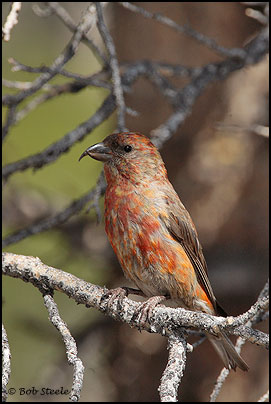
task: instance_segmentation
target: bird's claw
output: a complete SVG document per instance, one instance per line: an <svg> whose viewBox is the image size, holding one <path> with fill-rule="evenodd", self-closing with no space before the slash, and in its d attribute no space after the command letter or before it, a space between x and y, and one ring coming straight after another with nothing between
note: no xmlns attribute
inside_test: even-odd
<svg viewBox="0 0 271 404"><path fill-rule="evenodd" d="M120 310L121 308L124 297L126 297L130 294L141 295L144 293L139 290L132 288L124 286L122 287L118 287L114 289L110 289L105 292L102 296L101 299L101 303L105 300L109 299L107 303L107 307L112 307L112 306L117 299L117 309Z"/></svg>
<svg viewBox="0 0 271 404"><path fill-rule="evenodd" d="M124 287L117 287L119 288L111 289L107 290L102 296L101 299L101 303L108 299L107 306L108 307L112 307L112 306L117 299L117 307L119 310L121 306L124 298L128 296L128 292L126 288Z"/></svg>
<svg viewBox="0 0 271 404"><path fill-rule="evenodd" d="M140 331L147 322L151 317L153 311L156 306L164 300L166 299L166 296L153 296L146 301L140 304L140 305L136 310L132 317L131 321L133 322L136 321L138 325Z"/></svg>

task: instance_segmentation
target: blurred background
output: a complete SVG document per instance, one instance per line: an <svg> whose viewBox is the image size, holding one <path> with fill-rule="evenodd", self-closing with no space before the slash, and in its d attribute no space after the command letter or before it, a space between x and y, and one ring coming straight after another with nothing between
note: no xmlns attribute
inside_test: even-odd
<svg viewBox="0 0 271 404"><path fill-rule="evenodd" d="M209 269L209 276L216 296L229 314L238 315L247 310L256 300L267 279L268 255L268 138L240 128L251 128L254 124L268 126L268 60L267 56L259 64L237 71L226 80L210 85L193 105L191 115L165 145L161 151L170 179L196 225ZM79 355L86 369L81 401L159 401L158 385L167 360L166 338L138 331L72 301L56 292L55 297L62 317L67 323L78 344ZM50 322L39 291L31 285L16 279L3 277L3 315L12 354L12 373L8 387L70 388L73 371L67 363L62 339ZM116 129L116 114L110 118L53 163L35 171L30 169L11 176L3 188L3 236L59 212L94 186L102 168L102 163L89 159L78 163L78 157L89 146L101 140ZM97 224L95 210L84 210L64 224L6 247L4 251L39 257L44 263L71 273L92 283L112 287L128 285L106 237L103 223ZM119 63L146 59L195 67L219 61L221 57L192 39L152 20L148 20L112 2L106 9L106 21L115 43ZM41 105L12 128L3 145L3 165L41 151L94 114L109 92L104 89L88 87L77 93L57 97ZM149 11L162 13L182 25L187 24L226 47L241 47L257 34L262 25L245 15L245 5L237 2L144 2L139 5ZM38 74L11 71L10 57L30 66L50 65L71 38L71 33L55 16L40 18L32 10L34 2L23 3L18 22L11 34L11 40L3 45L2 69L4 79L31 82ZM264 349L247 343L241 353L251 368L247 374L240 371L231 373L219 397L219 401L257 401L268 388L268 360ZM180 388L182 401L207 401L222 364L210 344L206 341L188 356L187 366ZM131 130L148 134L167 119L172 111L160 93L146 79L140 78L125 98L128 106L139 112L139 117L127 116L126 126ZM65 67L69 71L89 76L101 69L88 48L81 44L76 55ZM87 3L63 1L62 5L77 23ZM8 401L68 401L66 396L40 397L21 395L17 392ZM89 34L98 46L103 46L95 27ZM9 12L10 3L3 2L3 21ZM57 84L67 81L58 75L50 83ZM188 83L186 77L173 82L180 86ZM260 324L258 328L267 332L267 324ZM15 91L4 87L3 94Z"/></svg>

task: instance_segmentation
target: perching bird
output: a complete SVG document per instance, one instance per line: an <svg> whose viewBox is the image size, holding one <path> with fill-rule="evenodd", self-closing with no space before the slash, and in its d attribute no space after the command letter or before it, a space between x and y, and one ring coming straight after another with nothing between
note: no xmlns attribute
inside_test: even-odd
<svg viewBox="0 0 271 404"><path fill-rule="evenodd" d="M168 179L164 163L158 150L147 137L139 133L129 132L124 132L107 136L103 142L91 146L81 155L80 159L87 155L97 160L104 162L104 170L107 183L105 198L105 229L111 244L117 256L126 277L133 281L142 293L149 298L148 302L156 304L161 301L159 297L165 296L175 302L181 307L214 315L227 315L217 302L208 278L206 262L198 238L197 232L191 218ZM235 370L237 366L244 371L248 370L248 366L238 353L230 340L224 332L220 331L217 337L207 334L209 339L222 359L226 368Z"/></svg>

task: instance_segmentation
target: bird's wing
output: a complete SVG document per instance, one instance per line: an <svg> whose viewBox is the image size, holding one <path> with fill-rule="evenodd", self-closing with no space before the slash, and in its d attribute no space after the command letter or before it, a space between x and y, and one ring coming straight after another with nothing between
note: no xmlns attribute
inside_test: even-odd
<svg viewBox="0 0 271 404"><path fill-rule="evenodd" d="M189 214L185 209L183 205L176 206L174 203L174 211L176 211L177 215L171 212L170 212L169 216L168 229L171 234L182 246L184 250L191 262L195 271L198 281L204 290L208 297L212 303L215 309L217 308L216 298L215 297L208 277L207 266L202 250L201 246L198 239L197 233Z"/></svg>

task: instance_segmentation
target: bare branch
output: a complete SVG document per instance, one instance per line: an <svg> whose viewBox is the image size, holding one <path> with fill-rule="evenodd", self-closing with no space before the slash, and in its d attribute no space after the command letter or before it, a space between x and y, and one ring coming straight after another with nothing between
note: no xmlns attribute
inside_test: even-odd
<svg viewBox="0 0 271 404"><path fill-rule="evenodd" d="M8 109L6 119L6 121L2 129L2 141L4 140L10 128L16 121L16 113L17 105L11 105Z"/></svg>
<svg viewBox="0 0 271 404"><path fill-rule="evenodd" d="M214 64L209 64L198 71L198 75L186 86L178 92L177 98L174 102L178 107L177 109L164 124L163 124L151 132L152 138L154 144L159 148L163 145L184 121L191 112L192 105L208 84L218 79L222 80L229 76L230 73L243 67L243 65L257 63L265 55L268 50L268 41L267 32L264 30L261 34L246 46L247 54L246 58L241 62L233 58ZM6 179L13 173L17 171L21 171L31 167L39 168L46 164L55 160L61 154L69 149L71 145L82 138L106 119L115 110L114 96L110 95L103 104L91 118L73 131L69 133L61 140L50 146L41 153L28 157L17 162L6 165L3 169L3 178ZM135 63L127 70L123 79L123 83L127 86L131 85L138 76L144 74L148 71L148 64Z"/></svg>
<svg viewBox="0 0 271 404"><path fill-rule="evenodd" d="M160 385L158 389L160 396L160 402L178 402L178 388L182 377L184 373L186 362L186 358L187 344L185 339L180 329L172 332L168 339L168 344L169 356L166 368L163 373Z"/></svg>
<svg viewBox="0 0 271 404"><path fill-rule="evenodd" d="M41 262L38 258L30 257L8 253L3 253L3 273L9 276L22 279L27 282L32 283L35 287L44 288L61 291L78 303L84 304L88 307L94 307L99 310L120 321L122 321L134 326L138 326L135 314L140 304L125 297L123 299L121 304L107 305L106 301L103 297L107 289L86 282L70 274L46 265ZM228 318L212 316L201 312L194 312L181 308L171 308L158 305L153 311L149 326L140 327L150 332L156 332L164 335L167 328L171 330L181 326L196 328L214 335L222 329L228 332L226 333L237 335L250 342L268 348L268 335L258 330L252 329L243 325L235 328L232 327L233 316L228 324Z"/></svg>
<svg viewBox="0 0 271 404"><path fill-rule="evenodd" d="M179 25L169 18L162 15L158 13L153 13L146 10L140 7L129 2L119 2L117 3L134 12L139 13L146 18L152 19L160 22L178 31L179 32L191 37L201 44L203 44L214 51L223 56L234 57L242 59L245 57L245 53L243 49L239 48L226 48L217 44L216 41L202 34L197 32L187 25L183 26Z"/></svg>
<svg viewBox="0 0 271 404"><path fill-rule="evenodd" d="M241 132L251 132L264 137L269 137L269 127L261 125L254 124L250 126L246 127L235 125L229 125L226 123L220 123L216 125L216 128L219 130L223 130Z"/></svg>
<svg viewBox="0 0 271 404"><path fill-rule="evenodd" d="M97 25L104 42L109 55L109 64L112 72L113 88L113 92L116 98L118 119L118 131L126 131L125 122L125 115L126 109L124 100L123 91L121 84L121 80L116 52L114 44L110 34L104 22L102 8L101 4L99 2L95 2L96 7L97 11Z"/></svg>
<svg viewBox="0 0 271 404"><path fill-rule="evenodd" d="M138 114L125 105L124 93L131 92L133 83L142 75L157 88L172 109L170 116L158 127L151 131L151 136L155 145L160 148L177 130L189 115L197 98L202 94L208 85L218 80L222 81L232 73L262 60L269 50L268 21L268 3L242 3L249 6L262 6L263 11L247 9L246 14L265 26L244 48L226 48L188 26L181 26L162 14L150 12L129 2L119 2L120 5L147 18L163 24L194 39L220 55L224 60L202 66L192 67L148 60L119 64L114 43L104 19L102 7L103 3L89 4L77 25L60 2L46 2L44 10L35 4L33 8L39 17L49 17L54 14L73 34L63 51L50 66L33 67L24 65L12 59L12 72L21 70L31 73L38 73L39 77L30 82L4 81L4 85L17 90L17 94L6 94L3 98L3 105L7 107L2 136L6 137L12 127L42 103L65 93L76 93L89 85L108 89L110 93L93 116L40 152L9 164L3 168L3 177L5 181L14 173L31 168L38 169L57 160L60 156L102 123L117 109L119 131L125 130L125 113ZM168 338L169 359L159 387L161 401L177 401L178 388L185 369L186 354L191 348L184 336L184 327L188 328L188 334L194 332L201 338L192 345L197 346L206 338L201 334L206 332L215 335L221 330L238 337L236 346L238 351L246 341L268 348L268 335L252 327L267 318L268 298L268 284L266 284L256 302L247 312L235 317L218 317L179 308L175 309L159 305L153 311L149 323L140 327L149 332L156 332ZM125 297L122 302L114 301L110 306L105 296L108 289L93 285L60 270L45 265L37 258L3 253L3 273L31 283L41 291L52 322L61 333L67 350L68 361L74 368L73 387L70 400L75 401L79 399L83 381L83 365L77 354L77 346L66 325L59 315L58 309L50 294L54 290L61 291L76 301L89 307L93 307L117 320L139 328L135 315L140 304ZM71 203L67 208L53 216L39 221L6 237L3 242L5 246L54 227L65 222L73 215L79 212L89 203L96 211L99 221L101 217L99 201L105 190L105 181L102 173L95 188ZM81 42L87 45L104 68L93 76L85 76L64 70L64 66L76 53ZM108 53L108 59L86 34L96 22ZM229 372L224 369L218 379L210 400L215 402ZM10 353L5 333L7 345L5 352L9 363L6 367L3 394L5 400L7 395L6 387L10 372ZM58 74L74 81L59 85L52 85L48 82ZM255 125L248 130L266 136L266 128ZM178 87L171 78L186 77L186 85ZM9 39L11 30L17 22L17 11L6 35ZM267 400L269 396L267 392L259 401ZM25 100L23 109L19 104ZM20 3L12 3L12 8Z"/></svg>
<svg viewBox="0 0 271 404"><path fill-rule="evenodd" d="M21 9L22 2L12 2L11 7L11 9L8 15L5 23L2 29L2 39L5 41L9 41L10 39L11 30L12 30L14 26L18 23L18 16L19 12Z"/></svg>
<svg viewBox="0 0 271 404"><path fill-rule="evenodd" d="M37 4L34 4L32 7L33 12L39 17L44 18L50 17L53 13L53 11L50 7L46 7L42 8Z"/></svg>
<svg viewBox="0 0 271 404"><path fill-rule="evenodd" d="M269 301L269 297L267 296L262 296L264 297L259 297L258 299L247 312L238 316L233 320L232 316L228 318L228 323L229 325L233 325L233 327L238 327L238 326L246 323L254 318L258 319L257 318L258 315L268 310Z"/></svg>
<svg viewBox="0 0 271 404"><path fill-rule="evenodd" d="M139 326L133 316L141 303L124 298L122 302L118 302L108 305L103 298L107 290L86 282L70 274L43 264L38 258L22 256L9 253L3 253L3 273L10 276L19 278L25 281L30 282L41 291L48 290L55 290L62 291L77 302L84 304L88 307L94 307L114 318L134 326ZM168 336L169 356L168 363L161 379L159 390L162 402L177 401L178 387L184 372L186 360L186 353L188 346L180 328L184 326L198 328L213 334L223 328L231 333L231 328L227 328L228 324L232 324L233 318L224 318L208 315L179 308L175 309L165 307L161 305L154 309L152 316L149 320L150 325L147 324L139 327L151 332L156 332ZM45 303L53 323L61 331L68 353L68 360L74 365L74 389L71 396L75 399L79 397L82 384L83 366L80 360L78 360L76 346L65 324L60 318L54 302L48 294L45 295ZM218 379L210 400L215 401L228 374L227 370L223 369ZM254 341L263 346L267 344L267 336L262 332L250 329L254 332ZM265 299L267 285L262 290L258 300ZM237 347L238 352L244 342L239 337ZM241 326L233 330L243 335Z"/></svg>
<svg viewBox="0 0 271 404"><path fill-rule="evenodd" d="M263 10L259 11L252 8L247 8L245 11L245 12L247 16L256 20L261 24L264 25L268 25L269 23L269 2L242 2L241 4L247 5L252 7L254 6L258 7L263 6Z"/></svg>
<svg viewBox="0 0 271 404"><path fill-rule="evenodd" d="M4 180L7 180L10 175L18 171L22 171L31 167L36 168L40 168L46 164L53 162L65 152L75 143L82 140L83 138L104 121L113 113L116 107L114 95L110 94L91 118L80 125L75 129L67 134L60 140L51 145L42 152L25 158L16 162L7 165L3 167L2 174ZM146 72L146 66L142 66L137 64L132 65L128 71L124 73L122 80L124 86L126 87L131 86L138 77Z"/></svg>
<svg viewBox="0 0 271 404"><path fill-rule="evenodd" d="M3 129L3 133L2 137L5 137L10 126L17 123L24 118L29 113L39 106L41 104L65 93L76 93L88 86L94 86L104 88L111 90L111 86L109 83L90 77L91 78L82 79L60 85L51 86L49 85L43 86L43 90L47 90L47 93L38 96L31 100L25 107L21 109L15 114L11 114L14 108L15 111L16 105L10 107L7 118L7 122ZM8 118L10 114L12 118ZM24 87L29 87L28 85Z"/></svg>
<svg viewBox="0 0 271 404"><path fill-rule="evenodd" d="M210 402L216 402L216 400L219 394L224 383L230 372L229 370L224 367L221 371L217 379L212 393L211 394L210 398Z"/></svg>
<svg viewBox="0 0 271 404"><path fill-rule="evenodd" d="M209 64L201 69L198 69L198 74L191 82L177 93L176 100L174 100L176 110L165 123L152 131L152 140L159 149L163 144L177 129L190 113L192 106L196 99L212 81L225 79L230 73L243 67L248 64L256 63L263 58L268 50L268 33L265 28L260 34L245 47L246 51L246 57L241 61L233 57L221 62L214 64ZM62 153L68 150L73 143L83 138L87 132L89 132L96 127L108 117L115 109L114 97L110 95L94 116L73 131L69 133L60 141L53 144L43 152L26 158L14 163L9 164L3 168L3 178L6 179L14 172L24 170L30 167L40 168L45 164L53 161ZM123 78L123 84L130 86L140 74L145 74L148 70L148 63L143 64L135 63L125 75ZM16 102L20 99L20 95L32 89L21 92L14 96L8 95L4 97L18 97ZM44 73L44 75L56 74L56 69L52 68L52 73Z"/></svg>
<svg viewBox="0 0 271 404"><path fill-rule="evenodd" d="M46 4L48 5L48 9L55 13L55 14L67 27L70 31L75 32L76 30L76 25L71 17L67 11L59 2L47 2ZM82 43L83 43L89 47L100 63L105 67L109 64L108 63L105 56L102 52L95 44L91 39L87 37L86 33L85 32L82 38Z"/></svg>
<svg viewBox="0 0 271 404"><path fill-rule="evenodd" d="M83 35L88 32L91 27L95 22L95 16L93 13L93 9L90 4L85 12L74 34L62 53L57 58L52 64L50 73L46 72L44 73L33 82L31 88L24 90L20 92L15 95L5 95L3 98L3 105L18 104L26 98L38 91L41 87L55 76L69 60L73 57L76 52L78 48Z"/></svg>
<svg viewBox="0 0 271 404"><path fill-rule="evenodd" d="M73 366L74 370L73 375L73 383L70 395L70 401L79 401L83 382L84 371L84 367L80 358L78 358L78 353L76 343L69 330L66 323L62 320L59 313L58 308L53 298L49 293L44 296L44 303L49 313L49 318L52 323L57 329L60 333L65 344L68 363Z"/></svg>
<svg viewBox="0 0 271 404"><path fill-rule="evenodd" d="M15 232L4 238L2 246L5 247L11 244L18 242L27 237L42 232L66 222L69 218L78 213L85 207L87 203L97 198L97 192L100 197L105 191L105 183L102 183L102 180L100 180L95 188L91 190L86 194L74 201L64 210L52 217L46 218L24 229Z"/></svg>
<svg viewBox="0 0 271 404"><path fill-rule="evenodd" d="M199 340L192 344L192 348L194 349L196 348L203 343L206 339L207 338L206 335L205 335L201 333L202 335Z"/></svg>
<svg viewBox="0 0 271 404"><path fill-rule="evenodd" d="M210 83L217 80L223 80L229 76L234 71L240 69L246 65L256 63L263 58L268 50L268 32L265 28L261 33L244 48L246 51L246 56L242 61L233 57L227 59L222 62L207 65L199 70L197 75L191 82L178 92L178 101L175 101L175 105L178 105L175 112L171 115L167 121L151 132L153 142L159 149L165 141L167 141L183 122L191 112L192 106L197 98Z"/></svg>
<svg viewBox="0 0 271 404"><path fill-rule="evenodd" d="M269 400L269 390L257 401L260 402L265 402Z"/></svg>
<svg viewBox="0 0 271 404"><path fill-rule="evenodd" d="M3 169L2 173L4 179L8 179L9 176L15 172L19 171L23 171L31 167L36 168L40 168L45 165L54 161L65 152L76 142L80 141L90 132L98 126L111 115L115 108L114 97L113 95L109 95L92 117L67 134L60 140L54 143L42 152L28 157L13 163L6 165Z"/></svg>
<svg viewBox="0 0 271 404"><path fill-rule="evenodd" d="M7 336L6 331L2 323L2 370L3 368L2 377L2 402L6 402L8 394L7 393L7 389L6 387L8 383L10 377L11 369L10 367L11 365L10 361L11 357L10 349Z"/></svg>
<svg viewBox="0 0 271 404"><path fill-rule="evenodd" d="M15 81L11 81L6 79L2 79L2 85L5 87L9 88L13 88L21 90L24 90L30 88L32 84L31 82ZM46 86L45 87L44 85L43 90L46 90Z"/></svg>

